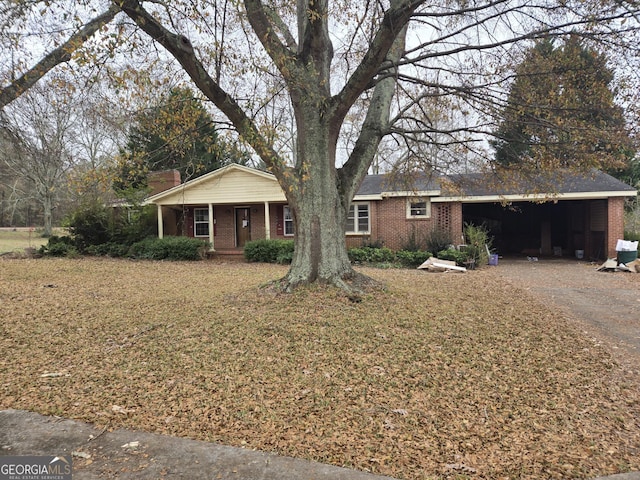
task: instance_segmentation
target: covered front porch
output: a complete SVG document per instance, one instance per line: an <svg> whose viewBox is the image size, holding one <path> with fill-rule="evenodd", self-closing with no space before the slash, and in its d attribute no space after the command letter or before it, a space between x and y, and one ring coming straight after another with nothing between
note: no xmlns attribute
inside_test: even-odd
<svg viewBox="0 0 640 480"><path fill-rule="evenodd" d="M274 203L267 201L260 203L188 205L157 205L158 217L158 234L161 239L164 235L187 236L206 240L210 245L210 251L228 252L241 251L248 241L262 239L293 238L292 219L288 209L284 203L280 202Z"/></svg>
<svg viewBox="0 0 640 480"><path fill-rule="evenodd" d="M209 242L211 251L242 249L249 240L284 238L293 235L293 222L290 216L285 195L274 176L266 172L236 164L232 164L149 197L146 203L157 205L158 237L170 235L200 238Z"/></svg>

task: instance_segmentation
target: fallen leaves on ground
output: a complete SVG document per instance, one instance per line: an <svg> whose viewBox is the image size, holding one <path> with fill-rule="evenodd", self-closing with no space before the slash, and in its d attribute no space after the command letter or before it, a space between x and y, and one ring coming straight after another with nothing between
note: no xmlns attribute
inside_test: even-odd
<svg viewBox="0 0 640 480"><path fill-rule="evenodd" d="M521 289L495 282L495 277L482 270L462 275L439 275L407 270L361 270L385 284L387 288L364 295L361 303L349 302L338 290L315 287L300 289L292 294L276 294L260 286L285 274L284 267L257 264L204 262L180 263L90 259L37 259L0 262L0 359L0 408L23 409L93 422L101 427L137 429L258 449L407 479L462 478L495 479L586 478L640 468L639 386L617 378L618 368L604 348L577 332L562 315L538 303Z"/></svg>

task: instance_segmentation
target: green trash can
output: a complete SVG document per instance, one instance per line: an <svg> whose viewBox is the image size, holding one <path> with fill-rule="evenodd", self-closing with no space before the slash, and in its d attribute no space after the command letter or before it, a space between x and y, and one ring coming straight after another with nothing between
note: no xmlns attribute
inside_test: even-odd
<svg viewBox="0 0 640 480"><path fill-rule="evenodd" d="M617 251L617 257L618 263L626 264L631 262L637 259L638 255L638 251Z"/></svg>

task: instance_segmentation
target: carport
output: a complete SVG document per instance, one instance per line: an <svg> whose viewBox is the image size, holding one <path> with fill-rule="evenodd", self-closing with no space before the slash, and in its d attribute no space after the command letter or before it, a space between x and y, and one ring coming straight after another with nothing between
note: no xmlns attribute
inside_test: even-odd
<svg viewBox="0 0 640 480"><path fill-rule="evenodd" d="M494 247L501 254L546 255L576 256L576 251L588 259L603 259L615 256L616 241L624 237L624 202L626 197L634 197L638 194L634 188L603 172L594 170L585 174L567 171L535 176L525 176L512 173L508 176L491 173L466 174L449 176L450 185L443 188L443 195L432 202L460 202L463 223L487 226L494 239Z"/></svg>
<svg viewBox="0 0 640 480"><path fill-rule="evenodd" d="M573 256L580 250L586 258L601 259L606 258L607 209L607 200L567 200L561 201L538 203L522 201L505 204L496 202L490 203L462 203L463 222L479 225L485 224L494 238L494 247L503 254L551 255Z"/></svg>

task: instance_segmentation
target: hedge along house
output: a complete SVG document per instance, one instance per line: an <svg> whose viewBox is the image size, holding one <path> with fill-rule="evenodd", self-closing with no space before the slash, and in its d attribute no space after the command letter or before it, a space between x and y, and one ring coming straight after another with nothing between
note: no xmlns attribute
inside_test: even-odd
<svg viewBox="0 0 640 480"><path fill-rule="evenodd" d="M491 181L486 176L466 175L446 179L416 180L410 188L392 184L386 175L367 175L353 200L346 227L346 243L349 248L377 241L396 251L421 240L433 229L446 230L454 243L464 243L463 226L465 222L484 223L491 229L501 253L551 253L554 247L567 251L584 249L591 256L615 253L615 241L623 236L623 214L624 198L638 194L634 189L600 172L588 177L567 176L554 194L517 193L532 190L522 182L511 190L500 191L504 184ZM159 235L185 235L209 241L212 251L220 253L241 252L247 241L262 239L285 239L294 237L294 223L284 194L274 175L234 163L218 170L152 195L145 203L157 205Z"/></svg>

